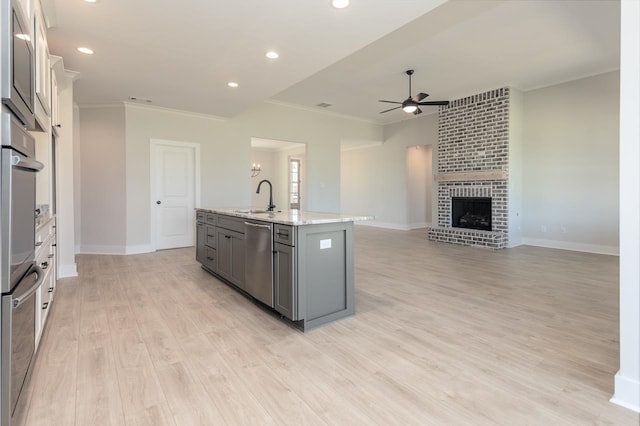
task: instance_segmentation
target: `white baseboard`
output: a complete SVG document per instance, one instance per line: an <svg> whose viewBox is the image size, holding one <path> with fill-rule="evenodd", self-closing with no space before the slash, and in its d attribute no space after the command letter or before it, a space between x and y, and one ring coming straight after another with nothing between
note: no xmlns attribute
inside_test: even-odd
<svg viewBox="0 0 640 426"><path fill-rule="evenodd" d="M116 255L122 255L126 254L126 246L113 246L91 245L81 245L80 249L76 254L93 254Z"/></svg>
<svg viewBox="0 0 640 426"><path fill-rule="evenodd" d="M59 265L58 270L58 278L63 278L74 277L78 276L76 263L71 263L73 264L63 264Z"/></svg>
<svg viewBox="0 0 640 426"><path fill-rule="evenodd" d="M149 245L123 246L109 246L87 245L83 245L77 253L80 254L91 254L114 255L125 255L147 253L156 251Z"/></svg>
<svg viewBox="0 0 640 426"><path fill-rule="evenodd" d="M137 245L135 246L127 246L126 249L126 253L124 254L140 254L153 252L157 251L149 245Z"/></svg>
<svg viewBox="0 0 640 426"><path fill-rule="evenodd" d="M611 246L579 243L554 240L550 240L531 238L522 238L521 245L527 245L567 250L593 253L600 254L612 255L619 256L619 247L615 246Z"/></svg>
<svg viewBox="0 0 640 426"><path fill-rule="evenodd" d="M408 225L408 226L410 230L427 228L432 226L432 224L427 222L420 222L418 223L413 223Z"/></svg>
<svg viewBox="0 0 640 426"><path fill-rule="evenodd" d="M619 371L615 376L615 394L609 401L613 403L634 411L640 412L640 381L620 375Z"/></svg>
<svg viewBox="0 0 640 426"><path fill-rule="evenodd" d="M364 221L360 222L355 222L356 225L367 226L387 229L400 230L406 231L410 230L409 225L401 225L395 224L376 221Z"/></svg>
<svg viewBox="0 0 640 426"><path fill-rule="evenodd" d="M410 230L426 228L432 226L432 224L427 222L415 223L405 225L390 223L375 221L369 221L355 222L356 225L361 225L374 227L388 229L408 231Z"/></svg>

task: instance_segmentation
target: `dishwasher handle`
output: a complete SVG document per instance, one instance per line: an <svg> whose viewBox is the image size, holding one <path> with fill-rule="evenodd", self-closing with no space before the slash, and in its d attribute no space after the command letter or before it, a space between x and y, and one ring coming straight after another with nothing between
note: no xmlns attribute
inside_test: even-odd
<svg viewBox="0 0 640 426"><path fill-rule="evenodd" d="M259 224L245 221L244 224L248 226L260 228L263 228L271 230L271 225Z"/></svg>

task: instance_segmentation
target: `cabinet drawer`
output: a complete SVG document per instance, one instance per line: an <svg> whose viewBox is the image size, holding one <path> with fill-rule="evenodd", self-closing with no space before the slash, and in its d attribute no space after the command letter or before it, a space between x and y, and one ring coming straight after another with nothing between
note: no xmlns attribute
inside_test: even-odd
<svg viewBox="0 0 640 426"><path fill-rule="evenodd" d="M206 225L206 240L205 244L210 247L212 248L216 248L216 229L214 226Z"/></svg>
<svg viewBox="0 0 640 426"><path fill-rule="evenodd" d="M285 244L291 246L295 246L295 227L289 225L275 224L274 229L274 242L279 243Z"/></svg>
<svg viewBox="0 0 640 426"><path fill-rule="evenodd" d="M35 259L39 264L51 258L55 251L55 235L47 235L44 241L40 241L36 242Z"/></svg>
<svg viewBox="0 0 640 426"><path fill-rule="evenodd" d="M206 251L205 266L212 270L216 270L217 256L217 250L209 247L206 247Z"/></svg>
<svg viewBox="0 0 640 426"><path fill-rule="evenodd" d="M205 220L206 215L204 211L196 211L196 221L199 222L204 222Z"/></svg>
<svg viewBox="0 0 640 426"><path fill-rule="evenodd" d="M244 234L244 219L228 216L222 215L218 215L217 220L217 227L223 228L234 231Z"/></svg>
<svg viewBox="0 0 640 426"><path fill-rule="evenodd" d="M216 225L216 219L217 215L213 213L205 213L205 222L208 224L212 225Z"/></svg>
<svg viewBox="0 0 640 426"><path fill-rule="evenodd" d="M55 232L55 220L51 219L37 227L35 237L35 244L37 248L45 244L48 239L52 237Z"/></svg>

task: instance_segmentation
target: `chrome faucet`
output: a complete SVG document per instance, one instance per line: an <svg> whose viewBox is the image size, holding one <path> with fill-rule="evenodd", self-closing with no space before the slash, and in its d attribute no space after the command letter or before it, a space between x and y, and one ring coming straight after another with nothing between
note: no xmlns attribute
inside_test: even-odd
<svg viewBox="0 0 640 426"><path fill-rule="evenodd" d="M266 179L264 179L259 182L256 192L258 195L260 192L261 185L265 182L269 185L269 200L268 211L272 211L277 207L273 204L272 191L272 185L270 181Z"/></svg>

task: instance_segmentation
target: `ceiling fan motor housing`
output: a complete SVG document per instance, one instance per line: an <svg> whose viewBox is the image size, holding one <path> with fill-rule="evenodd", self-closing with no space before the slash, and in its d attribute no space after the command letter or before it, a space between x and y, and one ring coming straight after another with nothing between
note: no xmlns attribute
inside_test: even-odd
<svg viewBox="0 0 640 426"><path fill-rule="evenodd" d="M396 104L401 105L381 112L381 114L398 109L402 109L403 111L417 115L422 112L420 106L448 105L450 101L422 101L430 95L420 92L416 96L412 96L411 77L415 70L409 69L404 72L409 76L409 95L407 99L402 102L383 100L378 100L381 102Z"/></svg>

